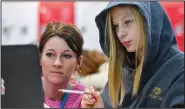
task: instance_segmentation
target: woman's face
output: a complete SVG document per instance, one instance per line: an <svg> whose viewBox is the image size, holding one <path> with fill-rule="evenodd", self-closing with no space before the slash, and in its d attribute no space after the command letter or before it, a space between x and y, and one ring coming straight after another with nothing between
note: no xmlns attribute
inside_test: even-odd
<svg viewBox="0 0 185 109"><path fill-rule="evenodd" d="M43 72L44 80L46 80L54 84L59 84L63 83L68 82L70 78L72 73L73 73L77 70L78 66L77 57L76 53L71 50L73 49L70 48L65 40L61 38L56 36L49 39L46 43L43 49L43 51L41 55L41 64Z"/></svg>
<svg viewBox="0 0 185 109"><path fill-rule="evenodd" d="M111 14L113 26L115 29L116 34L122 44L126 49L129 52L136 52L137 42L140 34L139 29L130 11L130 8L129 7L119 6L120 7L116 7L112 9L112 14Z"/></svg>

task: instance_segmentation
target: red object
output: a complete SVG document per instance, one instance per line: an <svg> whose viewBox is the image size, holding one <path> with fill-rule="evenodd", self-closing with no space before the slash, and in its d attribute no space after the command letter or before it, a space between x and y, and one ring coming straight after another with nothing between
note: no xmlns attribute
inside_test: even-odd
<svg viewBox="0 0 185 109"><path fill-rule="evenodd" d="M161 2L162 5L165 9L168 14L169 17L172 23L173 27L174 28L178 43L178 45L181 51L182 50L184 53L184 2Z"/></svg>
<svg viewBox="0 0 185 109"><path fill-rule="evenodd" d="M39 7L39 29L38 33L39 31L38 41L40 41L41 36L45 29L47 25L50 21L60 21L68 23L70 23L74 24L74 2L40 2Z"/></svg>

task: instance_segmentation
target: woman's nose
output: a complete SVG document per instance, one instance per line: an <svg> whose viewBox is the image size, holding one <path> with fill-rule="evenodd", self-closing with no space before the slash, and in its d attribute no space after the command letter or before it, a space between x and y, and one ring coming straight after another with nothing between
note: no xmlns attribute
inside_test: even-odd
<svg viewBox="0 0 185 109"><path fill-rule="evenodd" d="M57 58L54 62L53 65L54 67L58 68L62 67L62 61L61 60Z"/></svg>

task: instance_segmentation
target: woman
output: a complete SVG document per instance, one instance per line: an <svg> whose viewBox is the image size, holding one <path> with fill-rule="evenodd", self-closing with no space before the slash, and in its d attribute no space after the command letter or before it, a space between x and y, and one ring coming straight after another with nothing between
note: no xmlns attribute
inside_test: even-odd
<svg viewBox="0 0 185 109"><path fill-rule="evenodd" d="M90 50L84 49L82 53L83 57L83 62L81 66L81 72L79 72L79 77L78 81L81 82L79 83L85 85L86 87L94 85L94 86L97 90L102 92L104 88L108 78L108 62L107 58L102 52L95 50Z"/></svg>
<svg viewBox="0 0 185 109"><path fill-rule="evenodd" d="M54 22L49 23L41 38L39 48L41 56L41 64L43 73L43 77L44 99L45 104L52 108L77 108L81 107L81 102L82 96L78 94L73 94L69 93L59 92L58 89L63 89L80 90L84 90L84 86L77 84L70 85L69 81L71 77L72 74L77 71L80 71L80 64L81 66L83 60L82 53L83 40L80 32L75 26L70 24L66 24L59 22L54 21Z"/></svg>
<svg viewBox="0 0 185 109"><path fill-rule="evenodd" d="M82 102L82 107L96 108L111 107L145 108L150 107L184 107L184 53L179 50L176 39L174 31L170 21L166 13L160 3L156 1L149 2L117 1L113 1L115 2L110 2L104 10L96 16L96 23L100 33L100 43L102 48L104 52L109 58L109 79L107 84L101 97L100 93L95 91L93 87L86 89L86 92L90 92L92 94L84 94Z"/></svg>

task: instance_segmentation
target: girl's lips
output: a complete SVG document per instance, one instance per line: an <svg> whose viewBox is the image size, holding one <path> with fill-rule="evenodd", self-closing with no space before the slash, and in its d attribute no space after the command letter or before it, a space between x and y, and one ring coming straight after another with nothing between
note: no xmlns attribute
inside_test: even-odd
<svg viewBox="0 0 185 109"><path fill-rule="evenodd" d="M125 41L122 43L124 46L128 46L129 45L131 41Z"/></svg>

